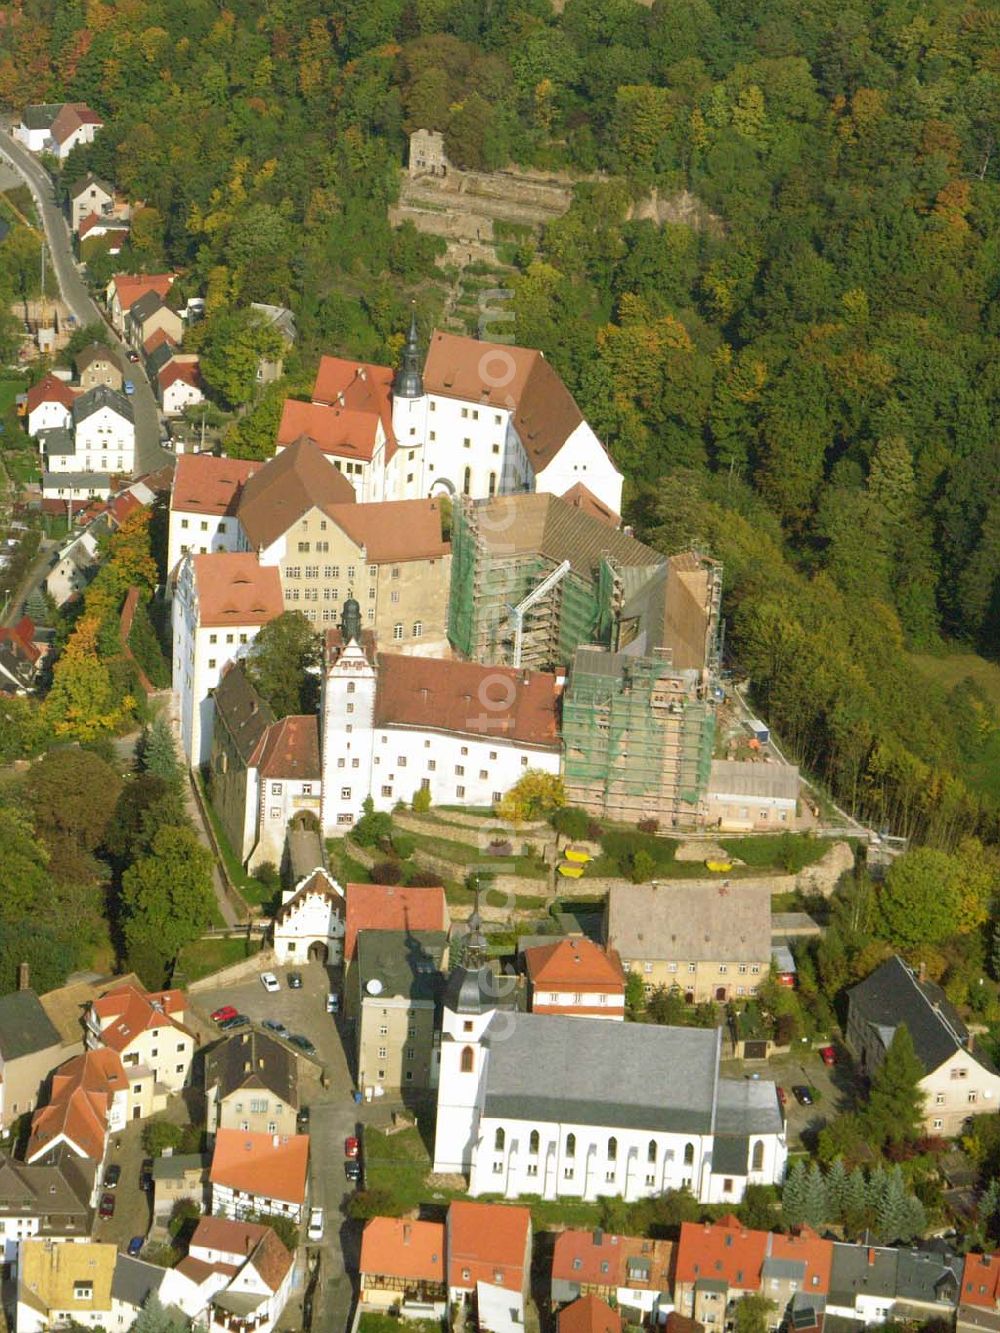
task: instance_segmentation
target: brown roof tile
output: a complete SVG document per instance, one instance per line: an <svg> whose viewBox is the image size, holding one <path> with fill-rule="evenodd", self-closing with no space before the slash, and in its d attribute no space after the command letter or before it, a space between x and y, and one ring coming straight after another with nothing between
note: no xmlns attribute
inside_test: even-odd
<svg viewBox="0 0 1000 1333"><path fill-rule="evenodd" d="M560 1311L557 1317L557 1333L621 1333L622 1323L621 1315L596 1295L588 1294L571 1303Z"/></svg>
<svg viewBox="0 0 1000 1333"><path fill-rule="evenodd" d="M178 458L171 493L170 508L176 511L235 516L243 485L264 466L261 462L217 457L207 454L183 454Z"/></svg>
<svg viewBox="0 0 1000 1333"><path fill-rule="evenodd" d="M524 958L527 974L534 986L546 989L568 987L581 991L620 993L624 991L625 979L621 961L613 950L606 951L588 938L571 938L524 950Z"/></svg>
<svg viewBox="0 0 1000 1333"><path fill-rule="evenodd" d="M621 521L621 517L607 506L582 483L578 482L563 494L561 498L566 503L584 512L615 529L619 528Z"/></svg>
<svg viewBox="0 0 1000 1333"><path fill-rule="evenodd" d="M345 923L344 956L347 961L354 959L358 932L364 930L445 931L448 926L448 916L443 887L386 886L374 884L349 884L345 891L346 908Z"/></svg>
<svg viewBox="0 0 1000 1333"><path fill-rule="evenodd" d="M212 1216L200 1218L191 1237L189 1248L203 1248L249 1257L255 1248L271 1228L262 1224Z"/></svg>
<svg viewBox="0 0 1000 1333"><path fill-rule="evenodd" d="M313 390L313 402L318 404L337 405L350 411L375 416L381 421L386 440L386 462L394 455L396 446L392 415L392 388L394 375L391 368L352 361L337 357L323 356L320 361Z"/></svg>
<svg viewBox="0 0 1000 1333"><path fill-rule="evenodd" d="M288 716L270 727L262 741L256 760L262 777L295 780L320 780L321 774L318 717L314 715Z"/></svg>
<svg viewBox="0 0 1000 1333"><path fill-rule="evenodd" d="M293 1262L293 1258L272 1228L267 1226L265 1232L252 1253L249 1261L271 1291L276 1292L279 1288Z"/></svg>
<svg viewBox="0 0 1000 1333"><path fill-rule="evenodd" d="M240 521L252 546L258 551L268 547L314 507L335 506L342 509L353 506L355 490L345 476L330 464L318 447L310 439L298 439L270 460L246 483L240 498L238 512Z"/></svg>
<svg viewBox="0 0 1000 1333"><path fill-rule="evenodd" d="M283 602L279 572L276 567L261 567L253 553L217 553L192 556L193 568L199 606L199 625L204 626L247 625L262 625L282 614Z"/></svg>
<svg viewBox="0 0 1000 1333"><path fill-rule="evenodd" d="M437 1283L444 1283L445 1229L444 1223L377 1216L365 1225L362 1237L359 1269L362 1276L391 1277Z"/></svg>
<svg viewBox="0 0 1000 1333"><path fill-rule="evenodd" d="M43 402L57 402L70 409L77 395L75 390L50 372L29 389L26 396L27 411L29 414Z"/></svg>
<svg viewBox="0 0 1000 1333"><path fill-rule="evenodd" d="M466 1289L473 1288L479 1280L511 1290L523 1290L526 1282L525 1264L530 1261L528 1241L531 1233L531 1212L526 1206L458 1200L449 1205L447 1217L447 1246L448 1286ZM463 1278L463 1269L470 1271L470 1279Z"/></svg>
<svg viewBox="0 0 1000 1333"><path fill-rule="evenodd" d="M438 558L450 553L450 544L442 539L440 505L438 500L429 498L378 502L366 504L338 504L327 507L326 512L349 537L365 550L367 562L377 564Z"/></svg>

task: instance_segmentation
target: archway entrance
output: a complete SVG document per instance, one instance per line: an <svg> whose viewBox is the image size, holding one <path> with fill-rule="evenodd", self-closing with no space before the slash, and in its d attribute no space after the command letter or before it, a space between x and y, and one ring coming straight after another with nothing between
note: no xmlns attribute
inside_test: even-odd
<svg viewBox="0 0 1000 1333"><path fill-rule="evenodd" d="M328 961L329 950L327 945L319 941L315 941L309 946L308 953L308 960L311 962L319 962L325 966Z"/></svg>
<svg viewBox="0 0 1000 1333"><path fill-rule="evenodd" d="M429 491L429 498L433 498L437 496L444 495L454 496L456 493L456 489L453 483L448 479L444 477L440 477L435 479Z"/></svg>

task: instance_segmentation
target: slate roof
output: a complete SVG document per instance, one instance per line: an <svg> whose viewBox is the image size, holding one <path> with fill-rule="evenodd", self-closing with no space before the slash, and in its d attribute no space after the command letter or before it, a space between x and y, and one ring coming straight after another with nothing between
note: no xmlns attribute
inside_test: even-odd
<svg viewBox="0 0 1000 1333"><path fill-rule="evenodd" d="M31 989L13 992L0 998L0 1054L4 1063L60 1045L61 1041L59 1033L51 1021L35 992Z"/></svg>
<svg viewBox="0 0 1000 1333"><path fill-rule="evenodd" d="M116 1260L111 1289L112 1298L138 1309L142 1307L153 1293L158 1293L166 1275L166 1270L162 1267L119 1253Z"/></svg>
<svg viewBox="0 0 1000 1333"><path fill-rule="evenodd" d="M490 1052L485 1079L485 1116L674 1132L710 1133L713 1125L721 1032L714 1030L609 1023L600 1019L527 1014L502 1014L490 1023L483 1039Z"/></svg>
<svg viewBox="0 0 1000 1333"><path fill-rule="evenodd" d="M52 1155L53 1162L29 1164L9 1158L0 1159L0 1218L35 1215L52 1219L52 1229L61 1232L65 1226L63 1218L80 1218L80 1235L86 1235L85 1223L89 1216L96 1164L81 1158L69 1150L57 1149Z"/></svg>
<svg viewBox="0 0 1000 1333"><path fill-rule="evenodd" d="M104 407L108 407L129 422L134 424L134 410L126 395L111 389L106 385L98 385L79 396L73 402L72 410L74 422L78 424Z"/></svg>
<svg viewBox="0 0 1000 1333"><path fill-rule="evenodd" d="M828 1301L830 1305L853 1308L858 1295L895 1297L897 1285L898 1253L897 1249L846 1244L835 1244L834 1248Z"/></svg>
<svg viewBox="0 0 1000 1333"><path fill-rule="evenodd" d="M899 956L893 956L848 992L849 1013L876 1027L886 1048L891 1044L892 1035L898 1026L905 1024L912 1040L916 1054L928 1074L938 1068L960 1048L969 1048L968 1030L940 987L930 982L920 981Z"/></svg>
<svg viewBox="0 0 1000 1333"><path fill-rule="evenodd" d="M136 322L143 323L166 304L160 294L154 290L148 290L130 306L128 312L131 319Z"/></svg>
<svg viewBox="0 0 1000 1333"><path fill-rule="evenodd" d="M55 427L38 432L38 441L47 456L73 456L76 451L75 438L73 433L65 427Z"/></svg>
<svg viewBox="0 0 1000 1333"><path fill-rule="evenodd" d="M23 112L21 122L26 128L32 130L49 129L62 107L63 103L53 104L33 104L26 107Z"/></svg>
<svg viewBox="0 0 1000 1333"><path fill-rule="evenodd" d="M208 1090L218 1085L220 1100L241 1089L267 1089L285 1104L297 1109L299 1103L297 1063L295 1056L275 1038L255 1029L231 1036L208 1051L205 1060L205 1086Z"/></svg>
<svg viewBox="0 0 1000 1333"><path fill-rule="evenodd" d="M111 492L111 473L66 471L45 471L42 477L42 485L43 493L65 488L86 490L88 494L96 494L102 492Z"/></svg>
<svg viewBox="0 0 1000 1333"><path fill-rule="evenodd" d="M441 969L447 946L447 935L440 931L382 930L362 930L357 939L358 983L363 998L369 981L376 978L382 985L380 996L402 997L412 1001L436 1002L442 993L444 978Z"/></svg>
<svg viewBox="0 0 1000 1333"><path fill-rule="evenodd" d="M917 1250L899 1249L898 1256L896 1296L898 1300L923 1304L934 1303L956 1304L961 1288L963 1258L949 1254L943 1255Z"/></svg>
<svg viewBox="0 0 1000 1333"><path fill-rule="evenodd" d="M98 341L94 341L79 351L75 358L75 364L78 374L82 374L85 369L95 361L107 361L116 369L121 370L120 360L115 351L107 345Z"/></svg>
<svg viewBox="0 0 1000 1333"><path fill-rule="evenodd" d="M69 187L69 197L74 200L87 189L94 185L99 188L110 197L114 198L114 186L91 172Z"/></svg>
<svg viewBox="0 0 1000 1333"><path fill-rule="evenodd" d="M239 663L229 665L214 692L217 726L219 719L230 736L241 759L249 765L258 746L275 720L271 706L256 692Z"/></svg>

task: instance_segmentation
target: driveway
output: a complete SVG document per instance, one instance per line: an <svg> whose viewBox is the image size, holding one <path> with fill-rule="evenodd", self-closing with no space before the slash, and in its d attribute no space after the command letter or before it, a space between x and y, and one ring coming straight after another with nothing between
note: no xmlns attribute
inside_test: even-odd
<svg viewBox="0 0 1000 1333"><path fill-rule="evenodd" d="M67 221L56 204L51 178L33 155L7 133L0 145L0 164L6 163L13 167L28 186L43 223L62 298L80 325L105 322L77 268ZM135 383L135 393L130 399L135 413L136 435L136 456L135 475L141 475L175 463L173 454L161 446L158 408L151 387L141 366L130 366L128 377ZM121 342L109 327L112 339L122 348Z"/></svg>
<svg viewBox="0 0 1000 1333"><path fill-rule="evenodd" d="M815 1144L815 1137L824 1126L839 1113L852 1109L855 1103L857 1088L854 1070L842 1046L835 1043L839 1062L831 1067L825 1066L816 1049L800 1041L799 1047L786 1054L777 1055L766 1061L723 1061L722 1072L727 1077L750 1077L757 1073L763 1079L772 1080L784 1089L787 1097L786 1112L787 1145L790 1151L799 1151ZM813 1106L800 1106L792 1092L792 1086L809 1086L814 1098Z"/></svg>
<svg viewBox="0 0 1000 1333"><path fill-rule="evenodd" d="M121 1133L113 1136L108 1151L107 1164L118 1163L122 1169L121 1179L116 1189L112 1191L116 1200L114 1217L107 1219L96 1218L93 1238L98 1241L114 1242L123 1251L131 1238L138 1235L145 1237L150 1228L152 1216L152 1196L139 1188L140 1167L144 1155L141 1137L144 1122L129 1122Z"/></svg>

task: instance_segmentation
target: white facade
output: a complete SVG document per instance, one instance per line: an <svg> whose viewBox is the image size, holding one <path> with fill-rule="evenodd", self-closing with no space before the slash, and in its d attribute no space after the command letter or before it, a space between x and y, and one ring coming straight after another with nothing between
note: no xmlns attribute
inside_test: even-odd
<svg viewBox="0 0 1000 1333"><path fill-rule="evenodd" d="M322 945L327 951L327 962L334 966L342 961L345 929L345 910L343 888L321 868L317 868L293 889L283 893L282 905L276 915L273 934L275 955L279 964L304 962Z"/></svg>
<svg viewBox="0 0 1000 1333"><path fill-rule="evenodd" d="M543 986L533 988L532 1012L555 1010L566 1016L574 1015L602 1019L623 1021L625 1007L624 994L615 994L604 991L574 991L566 989L548 989Z"/></svg>
<svg viewBox="0 0 1000 1333"><path fill-rule="evenodd" d="M240 546L239 525L237 517L186 511L170 509L169 520L167 570L173 570L184 554L202 554L220 551L234 551L245 548Z"/></svg>
<svg viewBox="0 0 1000 1333"><path fill-rule="evenodd" d="M561 495L578 483L582 483L617 514L621 513L622 491L622 477L586 421L581 421L548 465L536 474L532 490Z"/></svg>
<svg viewBox="0 0 1000 1333"><path fill-rule="evenodd" d="M101 217L106 216L114 206L114 196L106 191L97 179L87 179L77 194L71 196L71 230L77 232L82 222L91 214Z"/></svg>
<svg viewBox="0 0 1000 1333"><path fill-rule="evenodd" d="M168 416L180 415L185 407L199 404L204 401L204 394L199 387L182 378L176 378L162 392L161 404L164 414Z"/></svg>
<svg viewBox="0 0 1000 1333"><path fill-rule="evenodd" d="M75 147L82 144L89 144L94 142L96 132L103 126L92 123L84 123L77 127L60 143L55 145L53 150L60 161L64 161Z"/></svg>
<svg viewBox="0 0 1000 1333"><path fill-rule="evenodd" d="M67 470L76 471L131 472L134 466L135 448L135 424L106 403L77 422L75 433L76 452L66 460Z"/></svg>
<svg viewBox="0 0 1000 1333"><path fill-rule="evenodd" d="M34 438L42 431L53 429L72 429L72 413L70 408L55 400L45 400L37 405L27 416L27 434Z"/></svg>
<svg viewBox="0 0 1000 1333"><path fill-rule="evenodd" d="M108 473L46 472L43 476L42 496L44 500L83 502L93 499L108 499L111 494L111 479Z"/></svg>
<svg viewBox="0 0 1000 1333"><path fill-rule="evenodd" d="M32 129L20 123L12 128L12 137L33 153L40 153L48 148L50 141L50 127Z"/></svg>
<svg viewBox="0 0 1000 1333"><path fill-rule="evenodd" d="M287 1217L297 1225L302 1222L304 1214L304 1203L232 1188L218 1182L212 1182L212 1196L211 1211L213 1215L227 1217L234 1220L241 1220L252 1214L261 1214Z"/></svg>

